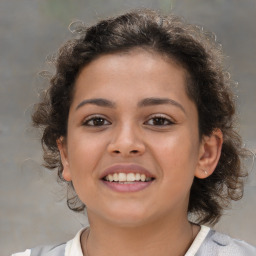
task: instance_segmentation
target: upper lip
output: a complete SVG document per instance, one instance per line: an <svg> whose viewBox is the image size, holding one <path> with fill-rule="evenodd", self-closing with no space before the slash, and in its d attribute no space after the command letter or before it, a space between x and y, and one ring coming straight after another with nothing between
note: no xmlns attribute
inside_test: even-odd
<svg viewBox="0 0 256 256"><path fill-rule="evenodd" d="M105 169L100 177L102 179L108 175L110 174L119 173L135 173L144 174L147 176L145 177L155 178L155 176L149 171L143 167L139 165L135 164L115 164Z"/></svg>

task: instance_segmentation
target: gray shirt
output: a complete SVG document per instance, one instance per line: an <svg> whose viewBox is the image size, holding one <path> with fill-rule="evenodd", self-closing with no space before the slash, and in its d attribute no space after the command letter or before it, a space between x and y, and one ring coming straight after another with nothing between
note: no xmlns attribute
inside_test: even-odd
<svg viewBox="0 0 256 256"><path fill-rule="evenodd" d="M243 241L236 239L231 238L227 235L220 233L205 226L201 226L201 229L185 256L256 256L256 247L249 244ZM80 236L83 230L80 230L74 239L69 241L69 242L58 245L50 246L40 246L32 249L20 254L17 254L17 256L67 256L83 256L80 243Z"/></svg>

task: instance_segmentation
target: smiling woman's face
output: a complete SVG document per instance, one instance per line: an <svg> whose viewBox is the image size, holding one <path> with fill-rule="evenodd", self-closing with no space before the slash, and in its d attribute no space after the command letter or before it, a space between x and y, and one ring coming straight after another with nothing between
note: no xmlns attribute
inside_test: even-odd
<svg viewBox="0 0 256 256"><path fill-rule="evenodd" d="M70 109L66 142L59 146L64 167L63 176L66 180L71 180L80 199L86 204L89 219L96 218L121 225L136 225L164 218L177 216L186 218L190 190L194 177L199 170L198 164L202 149L199 137L198 126L198 114L195 104L189 98L185 90L186 76L185 70L180 66L158 54L137 49L127 53L108 54L100 57L83 68L76 81L73 100Z"/></svg>

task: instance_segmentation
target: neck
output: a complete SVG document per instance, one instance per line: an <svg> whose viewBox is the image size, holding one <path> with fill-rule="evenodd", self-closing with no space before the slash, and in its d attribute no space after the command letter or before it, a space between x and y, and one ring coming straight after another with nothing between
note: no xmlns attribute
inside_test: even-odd
<svg viewBox="0 0 256 256"><path fill-rule="evenodd" d="M155 255L162 256L179 256L184 255L192 243L199 230L197 226L190 224L187 219L180 218L176 218L175 221L166 220L156 221L149 224L151 225L145 225L133 227L124 227L116 226L111 223L98 220L90 221L89 217L90 226L90 230L82 234L81 241L82 249L85 256L100 256L113 255L126 256L130 255L137 256L145 256L143 255L151 256Z"/></svg>

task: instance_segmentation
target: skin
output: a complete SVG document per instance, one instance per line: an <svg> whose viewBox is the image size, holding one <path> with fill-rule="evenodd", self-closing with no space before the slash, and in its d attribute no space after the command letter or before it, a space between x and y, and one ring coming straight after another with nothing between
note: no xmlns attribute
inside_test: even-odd
<svg viewBox="0 0 256 256"><path fill-rule="evenodd" d="M222 134L218 129L209 137L199 138L198 123L198 113L195 104L188 96L185 89L186 77L186 71L175 62L156 53L138 49L134 49L127 53L110 54L101 56L83 68L76 81L73 101L70 108L67 138L61 138L58 143L64 168L63 177L68 181L72 181L79 198L86 204L90 228L90 234L87 244L88 251L90 256L117 255L121 256L132 255L138 256L147 255L184 255L200 228L188 222L187 217L187 211L190 190L194 177L207 178L214 170L220 156L222 141ZM151 185L140 191L123 193L111 190L100 179L101 175L105 169L114 164L119 163L132 163L145 167L156 178ZM171 103L140 105L141 101L151 97L163 99L169 99ZM94 103L83 103L90 99L100 98L110 101L113 106L100 106ZM81 239L82 249L85 250L87 233L83 232Z"/></svg>

